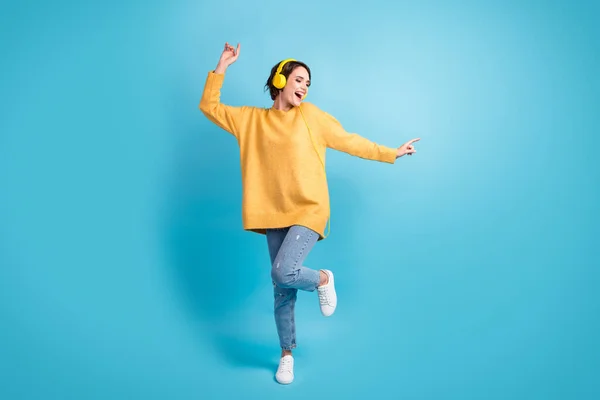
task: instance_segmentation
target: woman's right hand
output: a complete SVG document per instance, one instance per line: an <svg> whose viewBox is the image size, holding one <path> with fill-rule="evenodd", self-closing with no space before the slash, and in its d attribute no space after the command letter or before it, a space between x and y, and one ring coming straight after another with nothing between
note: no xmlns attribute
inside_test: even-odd
<svg viewBox="0 0 600 400"><path fill-rule="evenodd" d="M220 58L216 70L215 68L215 73L224 73L227 68L236 61L239 55L240 44L237 45L237 49L234 49L229 43L225 43L225 46Z"/></svg>

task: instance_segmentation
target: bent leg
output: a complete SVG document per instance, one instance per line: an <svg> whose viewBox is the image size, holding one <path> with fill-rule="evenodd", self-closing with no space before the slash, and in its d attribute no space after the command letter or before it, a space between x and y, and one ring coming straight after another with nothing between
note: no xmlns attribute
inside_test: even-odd
<svg viewBox="0 0 600 400"><path fill-rule="evenodd" d="M297 289L312 292L318 287L321 279L320 271L304 267L303 263L320 236L315 232L306 227L294 225L290 227L282 241L281 245L272 263L272 267L271 274L273 281L278 287L286 289Z"/></svg>

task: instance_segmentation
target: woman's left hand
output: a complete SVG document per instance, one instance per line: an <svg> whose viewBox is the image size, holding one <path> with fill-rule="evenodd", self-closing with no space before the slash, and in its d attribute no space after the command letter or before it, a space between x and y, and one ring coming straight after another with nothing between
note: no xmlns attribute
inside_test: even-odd
<svg viewBox="0 0 600 400"><path fill-rule="evenodd" d="M420 138L416 138L407 142L398 148L396 158L402 157L402 156L406 154L411 155L416 152L416 150L412 144L413 143L420 140Z"/></svg>

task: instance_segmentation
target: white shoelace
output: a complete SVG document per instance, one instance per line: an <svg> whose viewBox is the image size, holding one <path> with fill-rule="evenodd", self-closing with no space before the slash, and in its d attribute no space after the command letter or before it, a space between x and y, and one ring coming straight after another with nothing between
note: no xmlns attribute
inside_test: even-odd
<svg viewBox="0 0 600 400"><path fill-rule="evenodd" d="M292 359L288 357L284 357L283 359L282 357L279 367L279 372L291 372L292 370Z"/></svg>
<svg viewBox="0 0 600 400"><path fill-rule="evenodd" d="M329 304L329 290L327 289L321 289L323 290L319 290L318 293L319 300L321 304Z"/></svg>

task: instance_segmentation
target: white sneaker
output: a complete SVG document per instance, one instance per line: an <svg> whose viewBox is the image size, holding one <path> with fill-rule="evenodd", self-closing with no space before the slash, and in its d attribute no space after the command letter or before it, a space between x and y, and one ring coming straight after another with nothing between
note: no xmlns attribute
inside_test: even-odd
<svg viewBox="0 0 600 400"><path fill-rule="evenodd" d="M337 297L334 284L334 276L332 272L328 270L321 270L327 274L329 279L327 284L320 286L317 288L321 311L323 315L327 317L332 315L336 309L337 303Z"/></svg>
<svg viewBox="0 0 600 400"><path fill-rule="evenodd" d="M294 366L294 358L290 355L284 355L280 360L279 366L276 375L276 380L281 384L289 384L293 382L294 376L293 368Z"/></svg>

